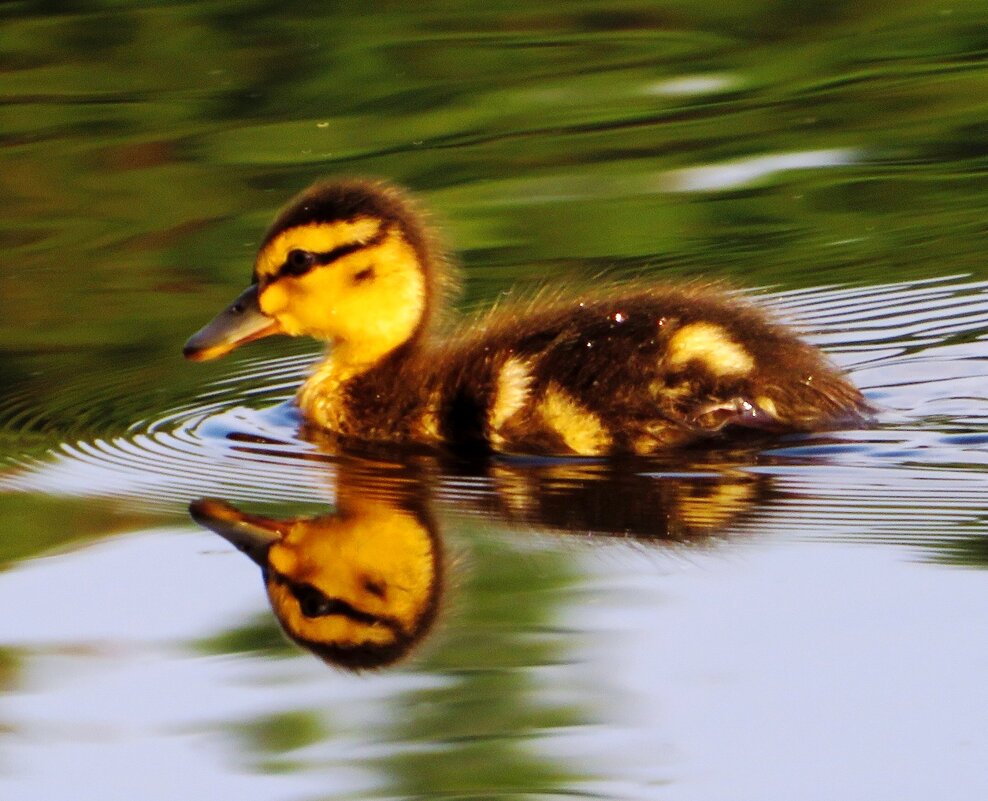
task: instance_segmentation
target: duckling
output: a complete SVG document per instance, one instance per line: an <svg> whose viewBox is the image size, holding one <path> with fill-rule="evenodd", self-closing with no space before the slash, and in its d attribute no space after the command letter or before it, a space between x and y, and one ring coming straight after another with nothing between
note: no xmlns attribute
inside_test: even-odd
<svg viewBox="0 0 988 801"><path fill-rule="evenodd" d="M805 432L861 423L872 411L860 392L816 349L745 300L708 286L625 286L567 296L563 293L494 310L439 338L433 328L451 273L416 205L401 190L381 182L344 180L317 183L300 194L278 215L260 243L250 286L224 311L187 341L183 355L192 360L212 359L250 341L276 333L310 336L329 344L327 355L297 392L297 403L308 422L347 443L417 444L460 451L595 456L622 454L650 455L752 429L773 432Z"/></svg>
<svg viewBox="0 0 988 801"><path fill-rule="evenodd" d="M328 663L355 670L380 667L397 661L425 636L436 619L443 586L443 550L429 516L398 504L368 497L342 500L335 514L279 520L246 513L222 501L204 498L189 505L194 521L224 537L261 567L269 602L287 636Z"/></svg>

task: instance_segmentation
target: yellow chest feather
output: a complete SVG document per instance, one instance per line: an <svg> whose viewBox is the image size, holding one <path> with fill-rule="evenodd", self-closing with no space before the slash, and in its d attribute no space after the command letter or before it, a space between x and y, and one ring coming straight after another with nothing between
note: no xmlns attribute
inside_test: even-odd
<svg viewBox="0 0 988 801"><path fill-rule="evenodd" d="M334 432L343 433L350 416L346 409L344 388L345 378L332 362L326 362L303 383L297 394L296 400L304 416L309 420L321 427Z"/></svg>

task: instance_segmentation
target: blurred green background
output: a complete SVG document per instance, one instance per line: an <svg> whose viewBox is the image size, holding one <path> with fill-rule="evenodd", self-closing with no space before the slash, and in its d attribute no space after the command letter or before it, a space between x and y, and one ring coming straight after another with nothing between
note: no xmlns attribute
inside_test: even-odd
<svg viewBox="0 0 988 801"><path fill-rule="evenodd" d="M468 274L466 303L483 300L519 279L643 271L735 277L747 284L800 286L985 271L985 168L988 161L988 29L984 2L674 2L495 2L477 3L220 3L6 2L0 5L0 138L2 143L0 341L3 375L40 405L50 403L52 370L65 385L92 377L180 393L203 379L175 357L185 336L247 280L255 244L276 209L306 183L329 174L371 174L406 184L428 203ZM684 191L675 171L769 156L830 152L828 169L775 170L718 190Z"/></svg>

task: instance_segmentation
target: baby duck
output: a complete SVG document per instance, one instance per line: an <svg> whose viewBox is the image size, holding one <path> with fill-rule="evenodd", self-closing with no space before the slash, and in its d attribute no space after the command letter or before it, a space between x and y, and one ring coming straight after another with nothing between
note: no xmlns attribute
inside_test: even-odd
<svg viewBox="0 0 988 801"><path fill-rule="evenodd" d="M622 453L650 455L747 429L804 433L863 422L871 409L859 391L817 350L746 301L708 287L630 286L542 299L493 311L441 339L431 330L449 281L448 269L414 204L400 190L381 182L345 180L314 184L289 203L265 234L255 261L252 284L229 307L187 341L183 354L192 361L216 358L249 341L277 333L312 336L329 344L328 354L301 387L296 398L306 420L346 442L421 444L460 451L599 456Z"/></svg>

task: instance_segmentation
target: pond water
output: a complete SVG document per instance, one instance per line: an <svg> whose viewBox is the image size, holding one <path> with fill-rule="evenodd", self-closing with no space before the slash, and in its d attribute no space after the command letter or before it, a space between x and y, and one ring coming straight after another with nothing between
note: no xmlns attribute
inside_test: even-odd
<svg viewBox="0 0 988 801"><path fill-rule="evenodd" d="M263 799L584 797L679 800L981 799L988 796L988 448L988 7L982 2L629 2L384 4L377 10L285 3L24 3L0 6L0 253L0 555L0 796L22 799L213 798ZM409 187L431 210L464 273L463 310L490 304L512 288L614 277L725 279L792 322L834 357L880 410L876 426L633 462L516 459L458 466L423 454L336 454L301 436L292 394L318 353L313 343L273 339L201 367L181 360L182 342L245 285L259 238L278 207L317 176L380 175ZM429 552L429 614L405 658L360 673L330 666L282 636L258 567L231 545L245 528L287 522L317 544L340 530L400 561L404 541Z"/></svg>

